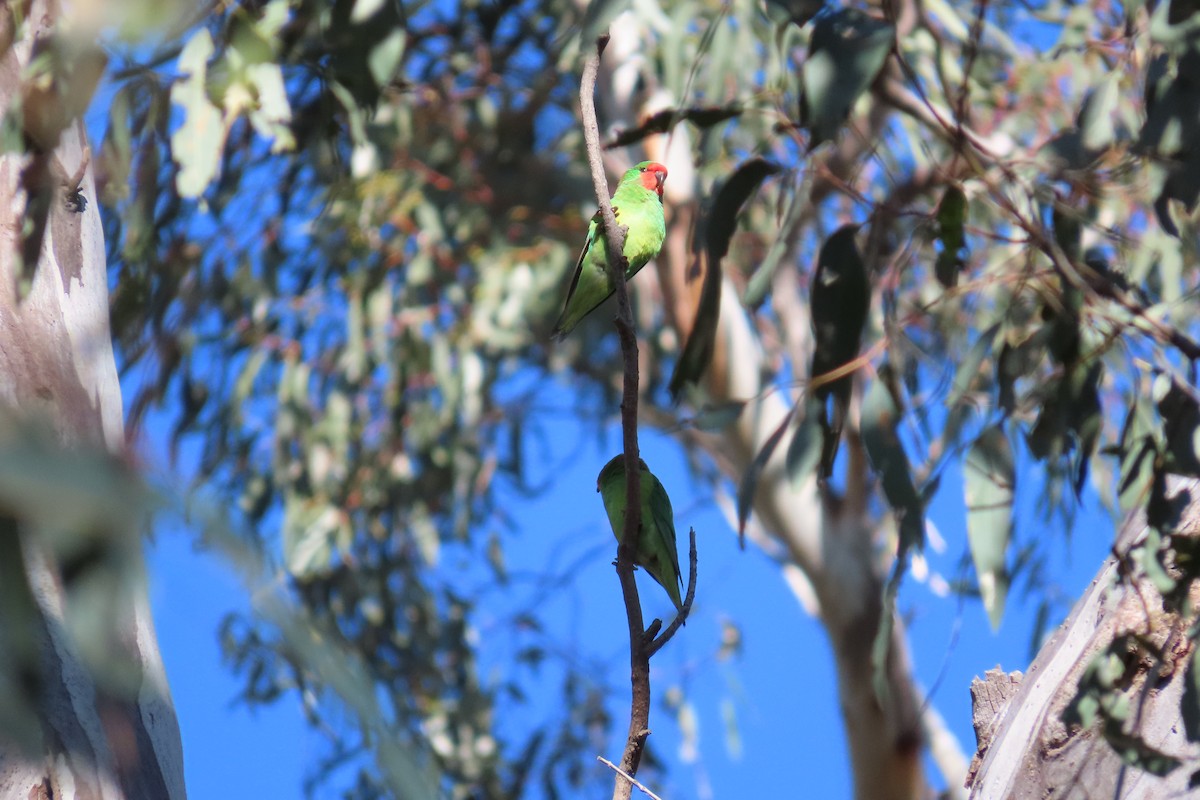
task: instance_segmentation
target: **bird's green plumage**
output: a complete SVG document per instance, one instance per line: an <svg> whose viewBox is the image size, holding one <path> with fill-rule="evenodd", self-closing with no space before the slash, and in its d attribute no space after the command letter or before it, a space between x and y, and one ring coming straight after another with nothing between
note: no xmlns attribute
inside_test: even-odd
<svg viewBox="0 0 1200 800"><path fill-rule="evenodd" d="M661 195L661 185L667 170L654 162L645 161L624 173L612 198L612 205L617 223L628 228L623 252L628 264L626 279L631 279L641 268L658 254L665 236L665 224ZM560 339L567 335L584 317L607 299L616 290L607 273L607 241L603 234L601 215L597 211L590 224L585 244L578 259L564 309L555 325L554 337ZM647 171L658 177L657 188L648 188L645 178Z"/></svg>
<svg viewBox="0 0 1200 800"><path fill-rule="evenodd" d="M634 558L636 564L646 570L666 591L677 610L682 611L683 605L680 592L682 581L677 551L672 509L669 497L660 481L649 470L645 462L639 459L641 474L640 494L641 516L641 530ZM601 494L614 535L619 543L622 538L627 500L625 479L624 456L618 455L607 463L598 476L597 489Z"/></svg>

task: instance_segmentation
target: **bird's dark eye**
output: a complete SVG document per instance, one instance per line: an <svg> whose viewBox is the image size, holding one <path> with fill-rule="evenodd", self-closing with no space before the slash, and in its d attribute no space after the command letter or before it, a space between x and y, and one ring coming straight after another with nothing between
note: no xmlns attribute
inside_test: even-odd
<svg viewBox="0 0 1200 800"><path fill-rule="evenodd" d="M641 167L639 171L644 173L646 170L646 168L645 167Z"/></svg>

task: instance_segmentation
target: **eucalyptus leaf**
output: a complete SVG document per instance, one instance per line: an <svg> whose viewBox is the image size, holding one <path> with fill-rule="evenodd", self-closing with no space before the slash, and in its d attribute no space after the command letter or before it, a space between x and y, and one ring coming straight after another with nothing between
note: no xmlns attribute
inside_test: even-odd
<svg viewBox="0 0 1200 800"><path fill-rule="evenodd" d="M722 276L721 261L727 252L737 224L737 216L742 206L754 193L765 179L781 170L779 165L756 157L740 165L717 192L703 226L705 238L705 272L696 314L686 343L670 378L669 389L673 398L677 401L684 386L697 383L711 363L719 320Z"/></svg>
<svg viewBox="0 0 1200 800"><path fill-rule="evenodd" d="M810 410L795 428L787 450L785 464L788 476L793 485L797 487L813 474L820 463L823 444L821 427L817 421L818 416Z"/></svg>
<svg viewBox="0 0 1200 800"><path fill-rule="evenodd" d="M184 108L183 123L171 137L171 148L173 156L180 167L176 180L178 191L182 197L196 197L202 194L217 174L221 150L224 144L225 131L221 113L208 97L206 87L207 61L214 51L213 41L208 31L202 28L188 41L179 57L179 71L185 75L171 89L171 102Z"/></svg>
<svg viewBox="0 0 1200 800"><path fill-rule="evenodd" d="M368 57L368 64L372 77L379 86L387 86L395 76L402 62L407 42L407 33L401 29L396 29L380 42L374 45Z"/></svg>
<svg viewBox="0 0 1200 800"><path fill-rule="evenodd" d="M1089 93L1080 109L1077 124L1082 134L1082 143L1085 150L1096 151L1105 149L1113 142L1115 129L1113 114L1116 109L1119 98L1119 73L1113 72L1106 76Z"/></svg>
<svg viewBox="0 0 1200 800"><path fill-rule="evenodd" d="M388 0L355 0L350 16L351 23L361 23L367 20L381 10L384 4Z"/></svg>
<svg viewBox="0 0 1200 800"><path fill-rule="evenodd" d="M978 376L984 361L989 355L993 355L996 336L1003 323L997 322L984 331L980 333L960 362L953 379L950 393L947 399L947 406L953 408L963 400Z"/></svg>
<svg viewBox="0 0 1200 800"><path fill-rule="evenodd" d="M833 139L850 114L858 98L873 83L895 43L895 29L889 22L869 15L855 7L843 7L817 17L814 24L807 57L803 65L800 110L801 124L811 132L809 150L813 149L823 142Z"/></svg>
<svg viewBox="0 0 1200 800"><path fill-rule="evenodd" d="M789 22L797 26L803 26L825 8L823 0L765 0L765 5L769 15L785 24Z"/></svg>
<svg viewBox="0 0 1200 800"><path fill-rule="evenodd" d="M284 509L283 530L283 548L285 563L290 574L299 579L312 578L326 573L331 569L334 535L338 525L338 511L332 506L308 499L294 493L287 498Z"/></svg>
<svg viewBox="0 0 1200 800"><path fill-rule="evenodd" d="M1117 494L1120 508L1124 514L1147 503L1154 478L1155 465L1159 455L1159 448L1152 418L1144 403L1135 400L1127 414L1118 449L1120 460Z"/></svg>
<svg viewBox="0 0 1200 800"><path fill-rule="evenodd" d="M967 453L964 469L964 484L967 519L968 539L983 602L993 630L998 629L1003 615L1009 582L1006 560L1008 545L1012 538L1015 485L1015 467L1009 440L1000 426L993 426L984 430Z"/></svg>

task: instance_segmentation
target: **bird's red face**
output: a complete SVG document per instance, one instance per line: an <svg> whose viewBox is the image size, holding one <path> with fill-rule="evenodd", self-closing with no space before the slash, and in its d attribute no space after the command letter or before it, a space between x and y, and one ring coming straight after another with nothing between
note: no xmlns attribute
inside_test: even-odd
<svg viewBox="0 0 1200 800"><path fill-rule="evenodd" d="M661 199L663 192L663 186L667 176L667 168L662 164L655 162L649 162L646 166L641 168L641 174L640 179L642 187L656 192Z"/></svg>

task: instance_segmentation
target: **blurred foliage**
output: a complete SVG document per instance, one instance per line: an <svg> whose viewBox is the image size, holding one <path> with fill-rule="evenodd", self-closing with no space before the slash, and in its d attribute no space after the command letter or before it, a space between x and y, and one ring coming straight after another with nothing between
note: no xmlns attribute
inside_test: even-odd
<svg viewBox="0 0 1200 800"><path fill-rule="evenodd" d="M58 696L48 682L61 678L45 674L45 640L73 650L90 673L97 693L105 698L132 703L144 688L140 656L127 648L127 621L132 608L140 602L145 578L138 555L146 525L160 501L131 467L98 448L66 447L54 431L5 411L0 417L0 729L29 754L39 757L45 752L46 727L40 715L45 698ZM53 591L61 587L61 604Z"/></svg>
<svg viewBox="0 0 1200 800"><path fill-rule="evenodd" d="M472 623L474 602L444 555L465 549L502 585L504 537L488 537L498 480L531 490L522 441L541 424L531 407L498 391L507 377L573 370L613 414L617 352L597 336L608 324L598 313L559 349L545 343L593 199L575 121L577 33L620 7L550 1L249 0L213 6L150 46L112 47L108 68L109 127L95 154L112 274L112 321L135 426L151 408L168 407L176 444L199 448L198 481L224 496L320 631L356 660L391 729L457 798L516 797L535 781L546 796L573 796L597 776L590 760L608 728L601 682L569 665L559 688L537 681L538 663L551 652L532 613L511 621L537 644L496 678L481 678ZM921 542L920 516L943 471L974 460L996 508L970 514L971 547L992 582L1013 571L1010 464L1038 460L1045 480L1020 480L1050 511L1070 508L1088 479L1122 510L1154 505L1165 469L1197 474L1195 399L1198 161L1200 17L1193 4L978 4L955 0L909 6L894 20L876 3L816 12L815 3L638 2L613 23L638 28L637 99L665 92L679 111L632 127L625 142L658 129L692 137L699 194L716 198L750 154L780 166L718 206L739 217L701 224L690 240L710 243L755 320L773 372L764 380L794 397L811 354L787 350L801 321L781 289L809 290L816 252L840 222L864 223L862 260L874 294L860 344L881 348L862 423L888 506L900 512L906 543ZM330 679L267 620L230 619L222 639L254 702L298 691L315 726L343 731L313 780L345 781L347 761L362 766L344 796L375 797L388 791L385 763L362 757L382 740L324 725ZM819 467L818 437L801 398L770 446L786 443L793 481ZM651 336L643 376L649 402L675 420L662 390L678 352L675 338ZM561 691L568 714L497 725L527 708L529 691ZM719 398L708 408L710 426L728 425L746 398ZM738 491L743 520L758 471ZM637 289L644 314L661 312Z"/></svg>

